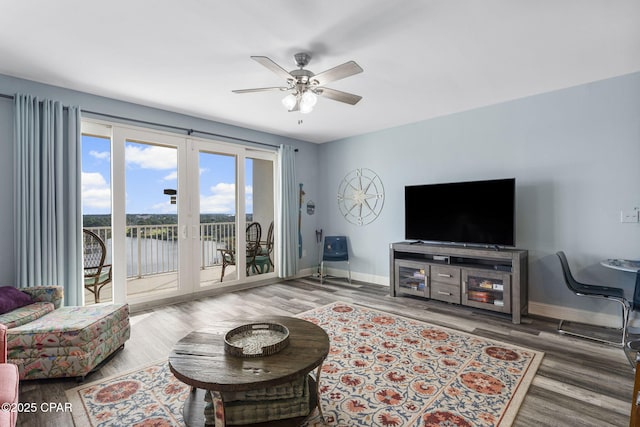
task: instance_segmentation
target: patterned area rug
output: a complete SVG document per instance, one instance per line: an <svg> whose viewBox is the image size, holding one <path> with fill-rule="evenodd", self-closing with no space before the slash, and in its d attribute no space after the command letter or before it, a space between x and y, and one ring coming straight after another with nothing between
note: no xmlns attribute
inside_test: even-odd
<svg viewBox="0 0 640 427"><path fill-rule="evenodd" d="M176 379L170 371L166 359L142 368L74 388L66 391L67 398L72 403L74 423L76 427L97 426L150 426L158 427L171 426L185 426L182 416L182 407L189 393L190 387Z"/></svg>
<svg viewBox="0 0 640 427"><path fill-rule="evenodd" d="M543 353L506 344L418 321L349 304L337 303L304 314L300 317L318 324L327 331L331 340L331 352L323 366L320 380L323 412L328 423L343 426L379 426L383 427L408 426L507 426L511 424L542 359ZM318 418L309 421L310 427L322 425Z"/></svg>
<svg viewBox="0 0 640 427"><path fill-rule="evenodd" d="M403 426L510 426L542 359L543 353L483 338L352 304L336 303L298 315L326 329L331 341L331 350L322 370L320 381L320 393L325 422L315 412L305 425L309 427L330 426L398 427ZM73 415L76 426L184 426L181 409L190 388L175 379L169 370L165 360L141 369L68 390L66 395L73 404Z"/></svg>

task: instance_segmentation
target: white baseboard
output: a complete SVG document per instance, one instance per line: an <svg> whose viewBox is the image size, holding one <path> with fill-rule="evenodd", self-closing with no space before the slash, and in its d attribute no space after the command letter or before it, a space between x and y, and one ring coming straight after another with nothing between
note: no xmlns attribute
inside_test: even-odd
<svg viewBox="0 0 640 427"><path fill-rule="evenodd" d="M621 325L621 313L617 315L605 313L601 313L577 309L562 306L558 306L541 303L529 302L528 307L529 314L542 316L554 319L563 319L570 321L601 326L619 328Z"/></svg>
<svg viewBox="0 0 640 427"><path fill-rule="evenodd" d="M388 276L378 276L371 274L361 273L351 271L351 278L354 280L370 283L386 286L389 286L389 280ZM348 277L348 270L344 269L332 268L325 266L325 274L329 276L338 277ZM318 272L317 266L308 268L299 271L298 275L295 277L303 277L315 274Z"/></svg>
<svg viewBox="0 0 640 427"><path fill-rule="evenodd" d="M352 272L352 278L355 280L386 286L389 286L389 276L378 276L371 274L360 273L356 273ZM343 273L346 274L346 271Z"/></svg>

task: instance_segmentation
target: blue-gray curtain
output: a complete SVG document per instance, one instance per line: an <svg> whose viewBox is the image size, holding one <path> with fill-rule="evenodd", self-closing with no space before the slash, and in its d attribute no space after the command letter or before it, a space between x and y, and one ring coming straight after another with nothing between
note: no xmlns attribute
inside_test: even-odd
<svg viewBox="0 0 640 427"><path fill-rule="evenodd" d="M279 206L278 213L278 226L279 244L276 248L277 254L279 277L284 278L295 276L298 272L298 256L297 252L298 244L298 233L299 233L297 220L299 197L299 188L296 182L295 155L295 149L290 146L280 145L278 153L279 177L278 202Z"/></svg>
<svg viewBox="0 0 640 427"><path fill-rule="evenodd" d="M49 100L40 100L29 95L16 94L14 102L15 117L14 128L14 237L17 265L16 278L18 287L30 287L44 285L60 285L64 287L64 305L82 305L84 288L82 274L81 149L80 111L78 107L63 107L60 102Z"/></svg>

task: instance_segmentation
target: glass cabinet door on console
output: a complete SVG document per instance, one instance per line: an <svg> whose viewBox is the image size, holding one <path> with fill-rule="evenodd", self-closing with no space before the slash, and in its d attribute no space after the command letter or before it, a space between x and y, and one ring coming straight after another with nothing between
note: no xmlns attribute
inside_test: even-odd
<svg viewBox="0 0 640 427"><path fill-rule="evenodd" d="M511 313L511 275L507 273L496 272L488 270L481 270L469 269L463 271L463 279L462 304L474 307L507 313Z"/></svg>
<svg viewBox="0 0 640 427"><path fill-rule="evenodd" d="M401 293L426 297L430 297L429 286L429 265L421 262L406 260L396 260L395 265L395 279L396 293Z"/></svg>

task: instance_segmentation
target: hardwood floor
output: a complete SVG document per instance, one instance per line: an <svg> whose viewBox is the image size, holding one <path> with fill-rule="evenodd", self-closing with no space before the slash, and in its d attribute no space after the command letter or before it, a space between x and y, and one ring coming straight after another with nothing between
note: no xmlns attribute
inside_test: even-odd
<svg viewBox="0 0 640 427"><path fill-rule="evenodd" d="M350 285L343 279L325 281L323 285L313 278L278 283L158 308L131 314L132 334L124 349L98 371L87 377L85 381L90 382L144 365L167 357L174 343L194 329L217 320L264 315L292 315L336 301L351 302L413 318L545 352L542 363L515 420L514 426L628 426L634 375L622 349L557 334L555 320L525 317L521 325L513 325L509 318L487 312L439 302L407 297L392 298L388 294L388 287L357 282ZM35 402L40 409L42 402L66 402L64 391L79 385L73 379L61 380L23 381L20 385L20 402ZM44 412L39 410L34 413L20 413L18 426L73 426L70 412Z"/></svg>

